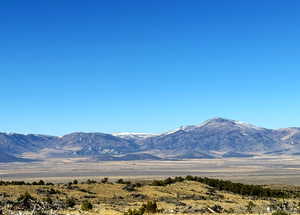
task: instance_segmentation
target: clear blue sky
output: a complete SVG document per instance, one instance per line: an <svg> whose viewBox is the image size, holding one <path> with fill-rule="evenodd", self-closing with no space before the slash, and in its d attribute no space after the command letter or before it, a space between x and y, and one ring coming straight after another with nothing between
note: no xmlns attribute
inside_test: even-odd
<svg viewBox="0 0 300 215"><path fill-rule="evenodd" d="M209 118L218 116L245 121L261 126L272 128L295 126L300 126L300 0L256 0L247 1L235 0L150 0L146 1L136 0L86 0L82 1L76 0L10 0L0 2L0 132L42 133L60 135L74 131L88 131L111 132L123 131L140 132L162 132L182 125L197 124Z"/></svg>

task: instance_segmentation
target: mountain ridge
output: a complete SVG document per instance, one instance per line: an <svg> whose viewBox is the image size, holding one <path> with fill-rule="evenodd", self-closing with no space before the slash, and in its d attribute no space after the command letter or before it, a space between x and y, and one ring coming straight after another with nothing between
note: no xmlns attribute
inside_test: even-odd
<svg viewBox="0 0 300 215"><path fill-rule="evenodd" d="M134 159L138 160L149 159L178 159L201 158L240 157L248 157L266 154L287 154L296 155L300 154L300 128L295 127L276 129L271 129L260 127L240 121L217 117L195 125L182 126L177 129L167 132L159 134L132 133L128 132L108 134L99 132L75 132L58 137L57 136L28 134L26 135L14 133L0 133L0 151L4 156L0 162L6 162L4 157L7 157L7 162L20 161L27 158L25 153L37 154L43 151L44 159L51 157L87 157L95 160L127 160Z"/></svg>

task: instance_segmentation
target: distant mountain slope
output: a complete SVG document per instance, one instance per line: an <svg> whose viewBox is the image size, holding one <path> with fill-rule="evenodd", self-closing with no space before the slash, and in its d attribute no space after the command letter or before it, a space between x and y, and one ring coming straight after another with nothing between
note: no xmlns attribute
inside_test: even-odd
<svg viewBox="0 0 300 215"><path fill-rule="evenodd" d="M31 134L27 135L19 134L14 134L0 133L0 152L5 152L11 154L21 154L25 152L34 152L39 150L47 146L58 139L59 138L51 136L43 135L35 135Z"/></svg>
<svg viewBox="0 0 300 215"><path fill-rule="evenodd" d="M285 128L277 130L279 140L284 143L294 145L300 144L300 128Z"/></svg>
<svg viewBox="0 0 300 215"><path fill-rule="evenodd" d="M116 133L112 134L96 133L86 133L80 132L68 134L62 137L58 137L43 135L29 135L0 133L0 162L5 162L20 161L20 156L28 153L35 154L42 154L45 159L48 157L86 157L91 159L106 160L139 160L150 159L154 160L163 158L168 159L212 158L233 157L247 157L264 154L271 154L276 155L287 154L300 155L300 128L285 128L276 130L263 128L233 120L221 118L215 118L198 125L185 126L172 131L157 135L138 133Z"/></svg>
<svg viewBox="0 0 300 215"><path fill-rule="evenodd" d="M247 124L236 121L219 118L214 118L216 119L209 120L198 126L192 126L184 127L174 132L161 135L145 139L143 143L142 150L157 149L165 151L171 150L179 152L182 151L201 152L208 153L214 151L219 151L226 152L230 151L241 152L265 152L271 150L280 149L281 147L278 141L273 138L274 135L272 130L260 128Z"/></svg>
<svg viewBox="0 0 300 215"><path fill-rule="evenodd" d="M34 161L30 159L26 159L17 157L7 154L3 152L0 152L0 161L1 163L16 162L29 162Z"/></svg>
<svg viewBox="0 0 300 215"><path fill-rule="evenodd" d="M138 151L139 146L133 142L125 139L108 134L98 133L83 133L77 132L79 133L74 133L66 135L62 137L57 141L56 145L62 148L77 148L75 151L77 155L86 155L111 154L117 154L128 153Z"/></svg>
<svg viewBox="0 0 300 215"><path fill-rule="evenodd" d="M211 159L216 158L215 156L199 152L181 152L183 153L178 153L180 154L173 157L170 158L177 159Z"/></svg>
<svg viewBox="0 0 300 215"><path fill-rule="evenodd" d="M140 154L128 154L121 156L113 156L105 154L99 155L94 157L93 160L100 161L122 161L139 160L161 160L161 158L150 154L142 153L138 153Z"/></svg>
<svg viewBox="0 0 300 215"><path fill-rule="evenodd" d="M233 158L231 157L238 158L253 157L253 155L245 153L244 155L244 153L232 152L228 152L222 155L224 156L222 157L227 158L225 157L230 158L230 157Z"/></svg>

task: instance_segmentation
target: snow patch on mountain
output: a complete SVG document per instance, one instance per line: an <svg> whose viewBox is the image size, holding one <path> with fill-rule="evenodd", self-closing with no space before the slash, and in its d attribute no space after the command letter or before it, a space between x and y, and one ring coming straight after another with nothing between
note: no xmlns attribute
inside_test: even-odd
<svg viewBox="0 0 300 215"><path fill-rule="evenodd" d="M119 133L114 133L111 135L118 137L126 139L145 139L151 137L159 135L157 134L142 133L134 132L117 132Z"/></svg>

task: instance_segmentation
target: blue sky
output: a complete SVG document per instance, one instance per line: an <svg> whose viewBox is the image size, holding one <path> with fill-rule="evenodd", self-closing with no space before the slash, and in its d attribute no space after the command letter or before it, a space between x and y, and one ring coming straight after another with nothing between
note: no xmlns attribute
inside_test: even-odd
<svg viewBox="0 0 300 215"><path fill-rule="evenodd" d="M31 0L23 1L12 0L0 2L0 132L41 133L60 135L74 131L125 132L162 132L183 125L200 123L204 120L217 116L245 121L261 126L272 128L300 126L300 13L300 1L254 0L249 1L231 0L211 0L207 1L191 0L154 0L144 1L136 0L86 1L68 0Z"/></svg>

